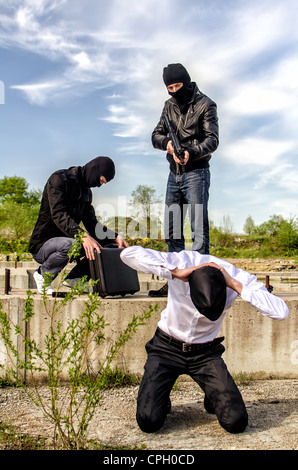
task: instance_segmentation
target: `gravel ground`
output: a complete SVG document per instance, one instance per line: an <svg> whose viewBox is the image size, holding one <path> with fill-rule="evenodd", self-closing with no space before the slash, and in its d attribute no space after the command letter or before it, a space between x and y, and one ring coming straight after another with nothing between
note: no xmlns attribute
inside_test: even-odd
<svg viewBox="0 0 298 470"><path fill-rule="evenodd" d="M135 420L136 398L139 387L133 386L108 390L103 395L102 404L97 410L95 416L89 426L89 437L105 444L120 446L139 446L144 445L149 450L298 450L298 380L258 380L239 387L247 406L249 417L249 425L244 433L236 435L229 434L221 428L214 416L206 413L203 406L203 393L191 379L184 377L171 393L172 408L161 431L153 434L145 434L139 429ZM47 437L51 438L53 430L51 426L42 414L20 390L13 388L2 388L0 392L0 421L9 422L16 427L22 433L29 433L33 436ZM40 390L45 398L49 392L45 387Z"/></svg>
<svg viewBox="0 0 298 470"><path fill-rule="evenodd" d="M214 416L206 413L203 406L203 393L191 379L184 377L171 393L172 408L161 431L153 434L145 434L138 427L135 419L136 403L138 387L133 386L108 390L103 394L102 403L98 408L89 428L88 438L112 446L121 446L140 447L144 445L146 449L154 451L193 450L298 450L298 379L258 380L239 387L247 407L250 422L245 432L238 435L229 434L221 428ZM0 388L0 422L11 423L21 433L52 439L53 428L39 410L21 390L13 388ZM231 260L236 266L252 271L278 271L298 270L297 262L290 260L238 260ZM40 391L45 400L48 399L48 390L43 386ZM286 290L296 291L298 283L289 289L287 285Z"/></svg>

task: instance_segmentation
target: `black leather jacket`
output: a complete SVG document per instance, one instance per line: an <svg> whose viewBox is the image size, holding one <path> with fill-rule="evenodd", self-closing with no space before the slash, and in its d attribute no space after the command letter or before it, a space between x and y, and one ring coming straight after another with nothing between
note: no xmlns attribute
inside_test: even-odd
<svg viewBox="0 0 298 470"><path fill-rule="evenodd" d="M152 144L156 149L166 150L167 144L169 140L165 126L163 117L166 112L169 119L178 136L181 146L190 153L190 157L183 171L188 171L199 168L208 168L211 155L217 148L219 143L217 107L215 103L205 95L201 93L196 84L193 82L194 88L193 96L186 113L182 114L174 96L165 102L164 108L159 122L152 133ZM167 159L170 164L170 169L175 173L181 169L181 165L176 165L172 156L167 153Z"/></svg>
<svg viewBox="0 0 298 470"><path fill-rule="evenodd" d="M29 249L30 253L35 254L48 239L56 237L68 237L72 238L84 229L79 225L82 221L86 231L103 245L110 242L116 238L117 234L105 228L96 233L105 232L107 239L102 240L98 240L95 233L96 224L102 225L97 220L94 209L92 205L92 194L91 190L82 184L81 173L81 167L70 167L72 168L59 170L53 173L48 180L44 189L38 218L31 237L29 245Z"/></svg>

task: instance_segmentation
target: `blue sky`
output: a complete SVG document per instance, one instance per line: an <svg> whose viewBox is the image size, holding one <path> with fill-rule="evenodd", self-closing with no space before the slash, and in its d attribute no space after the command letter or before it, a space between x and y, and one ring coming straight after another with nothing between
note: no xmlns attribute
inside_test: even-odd
<svg viewBox="0 0 298 470"><path fill-rule="evenodd" d="M21 0L0 0L0 151L1 159L0 176L24 176L32 189L43 187L49 175L57 169L85 163L98 155L109 155L116 163L116 178L107 185L94 191L94 203L100 212L103 204L112 205L118 212L119 200L127 202L138 183L154 187L157 195L164 197L168 170L165 153L151 148L151 133L159 119L164 101L169 98L162 80L162 68L172 62L182 62L200 89L217 103L220 128L220 144L211 161L211 180L209 214L216 225L221 225L224 216L229 216L235 231L241 232L247 216L251 215L258 225L275 213L287 218L297 216L298 176L297 160L298 148L298 55L297 0L141 0Z"/></svg>

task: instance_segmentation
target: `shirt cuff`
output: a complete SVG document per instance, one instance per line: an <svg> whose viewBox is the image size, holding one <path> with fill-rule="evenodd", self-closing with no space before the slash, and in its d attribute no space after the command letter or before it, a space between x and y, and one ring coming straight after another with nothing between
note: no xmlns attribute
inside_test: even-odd
<svg viewBox="0 0 298 470"><path fill-rule="evenodd" d="M173 265L167 265L166 267L162 266L160 266L160 272L159 276L166 279L170 280L172 279L172 275L171 270L173 270L177 267Z"/></svg>

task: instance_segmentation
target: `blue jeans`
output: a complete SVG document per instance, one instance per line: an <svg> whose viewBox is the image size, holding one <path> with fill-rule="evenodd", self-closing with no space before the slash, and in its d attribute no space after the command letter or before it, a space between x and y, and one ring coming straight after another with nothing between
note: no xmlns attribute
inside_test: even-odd
<svg viewBox="0 0 298 470"><path fill-rule="evenodd" d="M207 167L206 169L197 169L179 174L170 173L168 179L166 196L165 201L165 238L169 252L178 252L185 249L185 242L183 230L186 213L188 212L191 226L192 238L193 244L192 249L204 254L209 254L209 230L208 207L210 180L210 171Z"/></svg>
<svg viewBox="0 0 298 470"><path fill-rule="evenodd" d="M34 260L41 265L39 269L41 274L48 273L53 275L54 279L66 265L69 260L69 251L76 239L65 237L55 237L46 241L37 253L33 255ZM84 276L89 274L88 261L86 257L77 261L77 264L68 275L70 279Z"/></svg>

